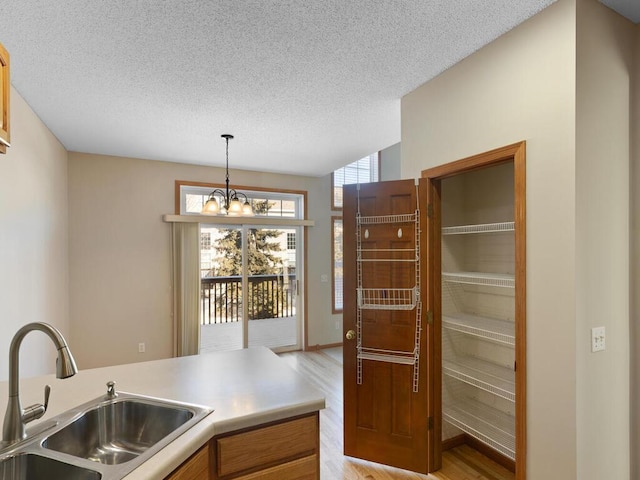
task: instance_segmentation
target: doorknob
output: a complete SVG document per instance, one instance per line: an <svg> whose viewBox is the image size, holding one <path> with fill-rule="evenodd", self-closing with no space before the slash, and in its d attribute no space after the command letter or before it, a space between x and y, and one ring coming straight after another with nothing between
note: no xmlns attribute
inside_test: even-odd
<svg viewBox="0 0 640 480"><path fill-rule="evenodd" d="M356 336L356 335L355 331L351 330L348 330L345 335L347 340L353 340Z"/></svg>

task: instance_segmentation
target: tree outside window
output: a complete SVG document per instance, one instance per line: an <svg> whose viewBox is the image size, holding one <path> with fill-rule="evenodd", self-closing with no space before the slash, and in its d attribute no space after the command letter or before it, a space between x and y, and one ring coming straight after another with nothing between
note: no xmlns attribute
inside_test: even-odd
<svg viewBox="0 0 640 480"><path fill-rule="evenodd" d="M284 264L282 258L275 253L282 250L279 240L280 232L276 230L269 230L253 228L247 230L247 249L248 253L247 264L247 272L250 277L282 274L284 270ZM217 276L242 276L242 235L239 229L226 229L214 248L219 253ZM283 292L271 292L267 294L263 288L257 288L250 282L249 288L253 290L249 294L249 319L275 318L279 316L277 310L276 299ZM265 214L270 208L269 201L256 202L254 211ZM278 289L283 288L279 284ZM219 301L225 301L222 297Z"/></svg>

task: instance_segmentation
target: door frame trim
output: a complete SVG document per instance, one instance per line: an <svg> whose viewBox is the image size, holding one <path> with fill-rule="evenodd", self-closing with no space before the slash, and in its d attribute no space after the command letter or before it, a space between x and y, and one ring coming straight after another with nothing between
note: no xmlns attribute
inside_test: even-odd
<svg viewBox="0 0 640 480"><path fill-rule="evenodd" d="M432 310L434 315L433 344L436 348L430 348L429 361L433 366L434 386L430 400L430 414L434 415L433 441L430 442L431 450L429 457L433 460L430 470L440 468L442 448L442 391L441 383L442 369L441 346L441 296L440 273L441 268L440 215L441 200L440 195L441 180L447 177L513 161L514 169L515 273L515 308L516 344L515 348L516 408L516 480L525 480L526 474L526 270L526 141L516 143L421 171L421 177L427 179L428 201L432 206L434 213L427 221L427 270L423 278L427 279L427 310Z"/></svg>

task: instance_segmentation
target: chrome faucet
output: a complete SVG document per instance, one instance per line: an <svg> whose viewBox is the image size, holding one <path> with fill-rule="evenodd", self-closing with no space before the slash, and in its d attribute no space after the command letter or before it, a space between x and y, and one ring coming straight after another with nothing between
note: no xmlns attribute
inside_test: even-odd
<svg viewBox="0 0 640 480"><path fill-rule="evenodd" d="M34 404L22 410L19 395L19 349L22 341L26 334L32 331L37 330L44 332L51 338L57 348L56 373L57 378L67 378L77 373L77 366L64 338L56 328L46 323L31 323L21 327L14 336L10 345L9 360L9 394L3 427L3 445L11 444L26 438L26 424L43 416L47 409L50 391L50 385L45 386L45 404Z"/></svg>

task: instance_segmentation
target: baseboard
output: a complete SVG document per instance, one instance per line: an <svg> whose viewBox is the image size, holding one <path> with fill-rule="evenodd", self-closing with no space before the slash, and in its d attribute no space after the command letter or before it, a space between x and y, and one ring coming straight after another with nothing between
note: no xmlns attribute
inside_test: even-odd
<svg viewBox="0 0 640 480"><path fill-rule="evenodd" d="M498 452L482 442L467 434L463 434L465 443L500 465L504 467L510 471L515 473L515 461L514 461Z"/></svg>
<svg viewBox="0 0 640 480"><path fill-rule="evenodd" d="M465 434L461 434L442 441L442 451L446 451L466 443Z"/></svg>
<svg viewBox="0 0 640 480"><path fill-rule="evenodd" d="M327 348L333 348L342 346L344 344L341 342L339 343L327 344L321 345L317 344L313 346L309 346L304 350L307 351L316 351Z"/></svg>

